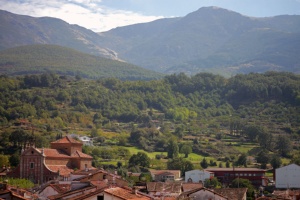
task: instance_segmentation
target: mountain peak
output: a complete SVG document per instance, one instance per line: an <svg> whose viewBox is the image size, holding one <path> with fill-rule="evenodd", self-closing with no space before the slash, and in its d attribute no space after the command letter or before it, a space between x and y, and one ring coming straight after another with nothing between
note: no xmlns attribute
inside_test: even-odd
<svg viewBox="0 0 300 200"><path fill-rule="evenodd" d="M241 14L238 13L234 11L219 7L215 6L210 6L206 7L202 7L200 8L196 11L194 12L220 12L229 13L233 13L241 15Z"/></svg>

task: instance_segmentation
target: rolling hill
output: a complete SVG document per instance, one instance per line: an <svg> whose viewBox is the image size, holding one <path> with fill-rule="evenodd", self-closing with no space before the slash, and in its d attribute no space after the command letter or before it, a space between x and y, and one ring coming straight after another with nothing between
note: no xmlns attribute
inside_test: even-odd
<svg viewBox="0 0 300 200"><path fill-rule="evenodd" d="M82 53L70 48L53 45L27 45L0 51L0 74L13 75L33 74L50 72L65 75L79 75L84 78L95 79L113 77L129 80L147 80L156 79L163 76L159 73L144 69L140 67L127 63Z"/></svg>

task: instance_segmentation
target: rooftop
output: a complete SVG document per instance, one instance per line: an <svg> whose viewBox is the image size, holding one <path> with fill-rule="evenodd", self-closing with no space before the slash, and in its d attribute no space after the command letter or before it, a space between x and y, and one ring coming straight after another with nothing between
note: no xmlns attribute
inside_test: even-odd
<svg viewBox="0 0 300 200"><path fill-rule="evenodd" d="M62 176L67 176L72 172L75 170L69 168L65 165L47 165L48 168L53 172L60 172L58 173Z"/></svg>
<svg viewBox="0 0 300 200"><path fill-rule="evenodd" d="M66 144L70 143L75 144L83 144L81 142L76 140L71 137L67 136L64 137L56 141L50 143L59 143Z"/></svg>
<svg viewBox="0 0 300 200"><path fill-rule="evenodd" d="M263 172L267 171L265 169L253 168L238 168L234 167L236 168L208 168L204 170L209 171L230 171L245 172L255 171L258 172Z"/></svg>
<svg viewBox="0 0 300 200"><path fill-rule="evenodd" d="M56 191L61 194L62 193L64 193L70 190L71 189L71 185L69 184L50 184L50 188L51 187Z"/></svg>
<svg viewBox="0 0 300 200"><path fill-rule="evenodd" d="M148 192L155 192L176 193L181 193L181 183L179 182L147 182L147 188Z"/></svg>
<svg viewBox="0 0 300 200"><path fill-rule="evenodd" d="M184 183L182 184L183 192L184 192L192 190L199 188L202 188L203 186L203 184L201 183Z"/></svg>
<svg viewBox="0 0 300 200"><path fill-rule="evenodd" d="M111 195L118 197L125 200L125 199L129 199L133 200L134 199L147 200L151 200L151 198L145 194L145 195L140 193L140 192L135 193L135 192L130 189L120 188L121 187L118 187L114 188L106 189L104 192Z"/></svg>
<svg viewBox="0 0 300 200"><path fill-rule="evenodd" d="M40 149L36 149L41 153L44 152L44 155L47 157L64 158L70 158L70 156L63 151L61 150L56 149L44 148L43 149L39 148Z"/></svg>
<svg viewBox="0 0 300 200"><path fill-rule="evenodd" d="M87 154L83 153L80 151L76 150L76 151L73 155L72 153L72 157L74 157L87 158L92 159L93 157Z"/></svg>
<svg viewBox="0 0 300 200"><path fill-rule="evenodd" d="M246 193L248 189L246 188L221 188L217 189L214 189L214 191L222 195L223 196L227 197L228 199L235 200L242 200Z"/></svg>

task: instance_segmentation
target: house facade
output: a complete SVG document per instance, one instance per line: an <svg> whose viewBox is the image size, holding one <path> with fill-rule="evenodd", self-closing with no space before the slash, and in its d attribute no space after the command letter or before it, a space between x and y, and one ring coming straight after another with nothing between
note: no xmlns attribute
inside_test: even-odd
<svg viewBox="0 0 300 200"><path fill-rule="evenodd" d="M20 162L17 168L7 174L7 176L17 178L23 178L28 179L38 184L44 183L48 181L53 180L60 178L66 180L75 169L85 169L92 168L92 157L86 154L82 153L82 143L72 138L66 136L63 138L51 143L51 148L36 148L32 146L24 150L22 150L20 158Z"/></svg>
<svg viewBox="0 0 300 200"><path fill-rule="evenodd" d="M153 169L149 170L151 174L153 180L156 181L160 182L161 180L161 182L170 181L176 181L180 180L181 176L181 174L180 170L151 170Z"/></svg>
<svg viewBox="0 0 300 200"><path fill-rule="evenodd" d="M291 164L280 168L277 168L275 171L275 184L276 188L282 189L295 188L300 188L300 166L299 166L295 164Z"/></svg>
<svg viewBox="0 0 300 200"><path fill-rule="evenodd" d="M215 177L223 184L225 185L229 185L233 180L237 178L248 179L255 187L266 186L265 178L265 174L266 170L262 169L254 168L207 168L206 171L213 172Z"/></svg>
<svg viewBox="0 0 300 200"><path fill-rule="evenodd" d="M203 170L193 170L185 172L185 182L194 183L204 183L205 180L214 177L214 174L211 172Z"/></svg>

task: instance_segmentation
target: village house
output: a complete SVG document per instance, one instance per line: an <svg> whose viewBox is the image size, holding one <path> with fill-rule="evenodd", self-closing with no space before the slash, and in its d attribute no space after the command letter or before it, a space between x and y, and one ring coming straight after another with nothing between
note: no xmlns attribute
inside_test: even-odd
<svg viewBox="0 0 300 200"><path fill-rule="evenodd" d="M300 166L299 166L295 164L291 164L280 168L277 168L275 171L275 187L278 188L282 189L295 188L299 189L300 187Z"/></svg>
<svg viewBox="0 0 300 200"><path fill-rule="evenodd" d="M88 170L78 170L70 175L70 181L57 181L59 180L49 182L45 184L37 191L38 197L40 200L47 199L81 199L79 200L88 199L96 199L94 200L103 199L104 190L113 187L125 187L128 185L127 181L123 180L123 178L113 173L110 173L101 169L100 170L94 169Z"/></svg>
<svg viewBox="0 0 300 200"><path fill-rule="evenodd" d="M180 170L151 170L153 169L149 170L153 180L158 182L173 181L177 181L181 180L181 174Z"/></svg>
<svg viewBox="0 0 300 200"><path fill-rule="evenodd" d="M19 200L32 199L36 199L37 197L36 195L32 194L32 193L22 189L10 186L7 182L2 182L4 183L0 183L0 199L11 200Z"/></svg>
<svg viewBox="0 0 300 200"><path fill-rule="evenodd" d="M38 192L39 199L44 200L42 199L47 199L48 196L50 196L62 194L71 190L71 184L57 184L53 183L52 185L51 183L46 185Z"/></svg>
<svg viewBox="0 0 300 200"><path fill-rule="evenodd" d="M228 198L222 195L217 193L212 190L205 188L198 188L196 189L181 193L177 199L178 200L192 200L190 199L209 200L211 199L216 200L231 200L231 198Z"/></svg>
<svg viewBox="0 0 300 200"><path fill-rule="evenodd" d="M91 170L79 170L75 172L72 173L70 177L72 181L82 182L86 182L95 181L95 183L98 181L104 181L108 184L111 185L115 185L120 187L124 187L128 186L128 182L125 180L120 176L116 174L107 172L107 171L95 169Z"/></svg>
<svg viewBox="0 0 300 200"><path fill-rule="evenodd" d="M146 193L152 196L156 199L160 199L164 198L164 199L168 198L172 198L176 199L182 192L185 192L201 188L203 187L203 184L199 183L193 183L175 182L147 182L146 185Z"/></svg>
<svg viewBox="0 0 300 200"><path fill-rule="evenodd" d="M205 180L214 177L214 174L215 173L204 170L201 170L195 169L197 170L193 170L185 172L185 182L198 183L200 183L198 182L204 183Z"/></svg>
<svg viewBox="0 0 300 200"><path fill-rule="evenodd" d="M247 192L248 188L217 188L212 191L214 191L219 194L225 197L226 197L231 200L246 200L247 198Z"/></svg>
<svg viewBox="0 0 300 200"><path fill-rule="evenodd" d="M69 134L68 136L74 138L72 139L77 139L83 143L83 145L89 146L93 146L93 139L91 137L84 135L82 136L77 134L71 133L73 134Z"/></svg>
<svg viewBox="0 0 300 200"><path fill-rule="evenodd" d="M51 143L51 148L36 148L32 146L22 150L20 158L20 162L18 166L13 170L7 173L7 176L11 177L28 179L34 182L34 183L41 184L51 180L59 179L68 180L72 171L73 173L74 169L84 170L92 169L92 157L86 154L82 153L82 143L70 137L67 136L63 138Z"/></svg>
<svg viewBox="0 0 300 200"><path fill-rule="evenodd" d="M223 184L225 185L229 185L234 179L239 178L248 179L255 187L266 186L267 186L268 180L265 176L265 174L266 170L262 169L254 168L238 168L232 167L234 168L207 168L206 171L213 172L215 177Z"/></svg>

